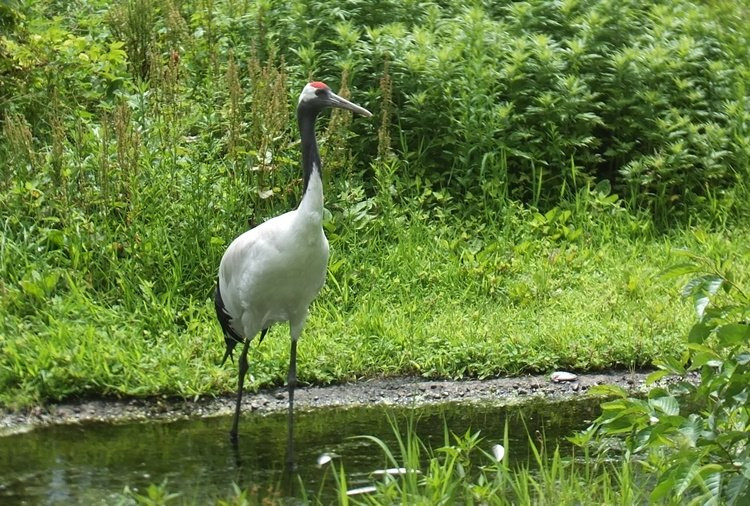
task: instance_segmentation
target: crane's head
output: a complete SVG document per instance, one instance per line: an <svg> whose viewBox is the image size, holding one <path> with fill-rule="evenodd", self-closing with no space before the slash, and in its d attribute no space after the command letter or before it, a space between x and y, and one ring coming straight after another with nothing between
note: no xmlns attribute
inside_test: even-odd
<svg viewBox="0 0 750 506"><path fill-rule="evenodd" d="M307 84L302 91L299 98L298 108L310 110L316 114L326 108L332 107L346 109L361 115L368 117L373 115L369 111L343 98L336 94L323 82L315 81Z"/></svg>

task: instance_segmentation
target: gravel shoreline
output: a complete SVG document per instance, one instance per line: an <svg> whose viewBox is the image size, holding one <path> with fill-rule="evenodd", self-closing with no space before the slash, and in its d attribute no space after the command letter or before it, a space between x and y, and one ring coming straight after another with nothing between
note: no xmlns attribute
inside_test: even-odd
<svg viewBox="0 0 750 506"><path fill-rule="evenodd" d="M620 371L578 374L574 381L553 382L548 375L527 376L478 380L442 381L412 377L380 378L336 385L299 387L295 392L295 410L309 410L330 407L393 405L418 406L451 402L478 402L500 404L516 404L535 399L564 400L584 395L590 387L603 384L618 385L632 392L645 391L645 378L653 371ZM16 412L0 409L0 436L19 433L46 426L92 422L120 423L156 420L166 421L199 416L209 417L233 414L235 400L233 395L189 399L161 397L118 399L89 399L39 406ZM287 408L287 395L284 386L244 395L242 412L264 414L282 411Z"/></svg>

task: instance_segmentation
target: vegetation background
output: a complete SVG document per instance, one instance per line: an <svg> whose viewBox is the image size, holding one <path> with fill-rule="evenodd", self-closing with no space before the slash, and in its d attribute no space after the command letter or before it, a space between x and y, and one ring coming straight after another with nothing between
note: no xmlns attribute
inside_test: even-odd
<svg viewBox="0 0 750 506"><path fill-rule="evenodd" d="M300 89L310 79L322 80L376 114L370 121L335 113L319 122L328 214L325 227L333 250L327 284L314 306L300 346L300 381L326 383L377 375L417 374L442 378L483 377L567 368L577 370L643 366L684 349L691 309L679 300L674 282L658 276L681 247L720 257L737 257L749 244L750 191L750 10L746 2L708 1L565 0L524 2L344 0L339 2L247 0L1 1L0 12L0 403L12 409L78 395L193 395L226 393L236 388L234 367L218 367L223 345L210 298L223 248L247 227L296 206L301 190L294 106ZM252 387L283 383L287 364L287 330L277 326L251 359ZM734 271L741 280L747 277L749 258L739 256Z"/></svg>

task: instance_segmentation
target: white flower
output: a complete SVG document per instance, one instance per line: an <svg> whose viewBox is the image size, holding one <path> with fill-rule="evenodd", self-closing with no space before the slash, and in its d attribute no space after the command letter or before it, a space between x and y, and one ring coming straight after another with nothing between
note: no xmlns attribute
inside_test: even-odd
<svg viewBox="0 0 750 506"><path fill-rule="evenodd" d="M492 448L492 453L497 462L501 462L503 459L505 454L505 450L503 446L499 444L495 444Z"/></svg>
<svg viewBox="0 0 750 506"><path fill-rule="evenodd" d="M321 468L330 463L332 459L332 455L328 453L322 453L317 459L317 465L320 469Z"/></svg>

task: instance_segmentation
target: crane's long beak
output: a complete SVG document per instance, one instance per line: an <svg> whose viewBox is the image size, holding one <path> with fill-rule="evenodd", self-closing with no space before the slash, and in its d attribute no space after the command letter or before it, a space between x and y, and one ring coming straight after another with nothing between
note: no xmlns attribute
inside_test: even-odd
<svg viewBox="0 0 750 506"><path fill-rule="evenodd" d="M373 114L366 109L351 102L331 92L330 94L331 102L331 106L339 108L346 109L369 118Z"/></svg>

